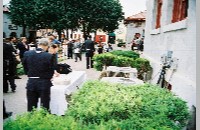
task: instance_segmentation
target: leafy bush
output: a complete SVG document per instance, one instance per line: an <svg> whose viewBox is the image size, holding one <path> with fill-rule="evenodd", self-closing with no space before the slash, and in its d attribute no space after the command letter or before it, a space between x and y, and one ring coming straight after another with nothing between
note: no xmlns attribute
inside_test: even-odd
<svg viewBox="0 0 200 130"><path fill-rule="evenodd" d="M17 65L17 75L24 75L25 74L24 69L21 63Z"/></svg>
<svg viewBox="0 0 200 130"><path fill-rule="evenodd" d="M125 46L124 47L126 46L126 42L121 42L116 45L119 47Z"/></svg>
<svg viewBox="0 0 200 130"><path fill-rule="evenodd" d="M98 70L99 71L101 71L103 68L103 66L111 66L114 60L114 59L118 58L116 56L110 53L105 53L101 54L97 54L93 56L93 60L95 61L94 66L94 68Z"/></svg>
<svg viewBox="0 0 200 130"><path fill-rule="evenodd" d="M152 66L151 68L150 63L147 59L141 58L137 58L134 63L133 61L131 67L137 68L138 74L138 78L143 80L143 75L144 73L152 70Z"/></svg>
<svg viewBox="0 0 200 130"><path fill-rule="evenodd" d="M88 130L83 127L83 129L81 123L75 121L73 117L69 117L69 115L67 118L50 114L45 110L43 109L38 110L40 111L35 110L32 112L25 113L21 115L18 115L15 120L9 120L4 123L4 125L3 129L5 130Z"/></svg>
<svg viewBox="0 0 200 130"><path fill-rule="evenodd" d="M115 50L109 53L119 56L122 56L135 59L139 58L139 54L137 52L131 51L123 51L119 50Z"/></svg>
<svg viewBox="0 0 200 130"><path fill-rule="evenodd" d="M120 56L115 56L117 57L113 60L112 65L120 67L128 67L132 65L133 63L134 65L134 59L126 57Z"/></svg>
<svg viewBox="0 0 200 130"><path fill-rule="evenodd" d="M100 54L98 54L93 57L94 63L94 68L99 71L102 71L104 66L114 66L123 67L127 67L129 66L137 69L138 73L138 78L142 80L143 80L143 74L146 72L150 71L152 69L148 60L143 58L139 58L139 54L132 51L112 51L112 52Z"/></svg>
<svg viewBox="0 0 200 130"><path fill-rule="evenodd" d="M118 84L111 84L103 82L95 81L86 82L82 88L72 95L72 99L69 107L67 112L65 116L57 116L49 114L46 110L40 109L39 111L35 111L22 114L17 116L15 120L10 119L4 122L3 130L181 130L185 125L189 115L188 109L185 102L168 91L157 86L152 85L148 84L137 86L126 86Z"/></svg>
<svg viewBox="0 0 200 130"><path fill-rule="evenodd" d="M157 86L147 84L138 86L125 86L117 84L112 84L96 81L88 82L84 84L83 88L73 95L70 104L67 114L73 117L78 120L81 120L87 124L94 123L101 124L101 122L110 122L111 120L117 122L117 126L121 129L138 129L138 130L142 129L146 130L150 129L155 130L159 129L166 130L179 130L186 125L186 120L188 119L189 113L186 103L179 98L175 96L167 90L160 88Z"/></svg>

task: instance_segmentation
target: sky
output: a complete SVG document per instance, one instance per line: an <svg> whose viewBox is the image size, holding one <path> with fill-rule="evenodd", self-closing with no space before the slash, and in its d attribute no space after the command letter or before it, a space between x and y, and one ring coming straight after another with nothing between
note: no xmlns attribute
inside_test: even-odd
<svg viewBox="0 0 200 130"><path fill-rule="evenodd" d="M145 10L146 10L146 0L120 0L121 4L123 7L123 12L125 12L125 18L126 18L133 15ZM10 0L3 0L3 5L8 4Z"/></svg>
<svg viewBox="0 0 200 130"><path fill-rule="evenodd" d="M121 4L123 7L123 12L125 12L125 18L126 18L133 15L141 12L142 11L146 10L146 0L120 0Z"/></svg>

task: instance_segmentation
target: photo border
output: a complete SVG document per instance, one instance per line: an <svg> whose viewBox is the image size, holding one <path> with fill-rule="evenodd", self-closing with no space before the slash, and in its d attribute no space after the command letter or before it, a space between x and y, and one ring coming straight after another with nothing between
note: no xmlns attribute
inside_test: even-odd
<svg viewBox="0 0 200 130"><path fill-rule="evenodd" d="M196 2L196 23L197 21L196 26L196 82L197 80L196 85L196 96L197 94L196 99L196 122L200 122L200 117L199 106L200 92L199 94L200 89L199 86L200 82L199 78L200 80L200 69L198 65L199 65L200 59L199 60L200 56L199 58L200 52L197 50L200 50L200 43L199 45L200 38L200 34L199 30L200 26L200 21L199 14L200 8L199 10L200 1L198 0L197 1L195 0ZM196 130L199 130L200 128L200 123L197 123L196 126Z"/></svg>

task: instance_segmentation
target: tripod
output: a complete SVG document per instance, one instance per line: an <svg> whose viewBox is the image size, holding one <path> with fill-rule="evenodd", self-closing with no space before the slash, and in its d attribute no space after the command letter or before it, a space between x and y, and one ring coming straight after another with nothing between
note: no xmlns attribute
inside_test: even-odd
<svg viewBox="0 0 200 130"><path fill-rule="evenodd" d="M171 67L169 66L171 65L163 65L161 72L159 76L159 78L157 82L157 85L158 83L161 87L162 88L166 87L165 86L165 79L166 69Z"/></svg>

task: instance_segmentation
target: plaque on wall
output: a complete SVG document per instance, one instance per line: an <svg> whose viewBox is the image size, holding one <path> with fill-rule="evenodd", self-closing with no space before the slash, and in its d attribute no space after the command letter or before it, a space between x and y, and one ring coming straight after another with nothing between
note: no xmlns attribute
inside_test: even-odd
<svg viewBox="0 0 200 130"><path fill-rule="evenodd" d="M17 25L10 24L9 26L8 24L8 29L11 30L18 30L18 29Z"/></svg>

